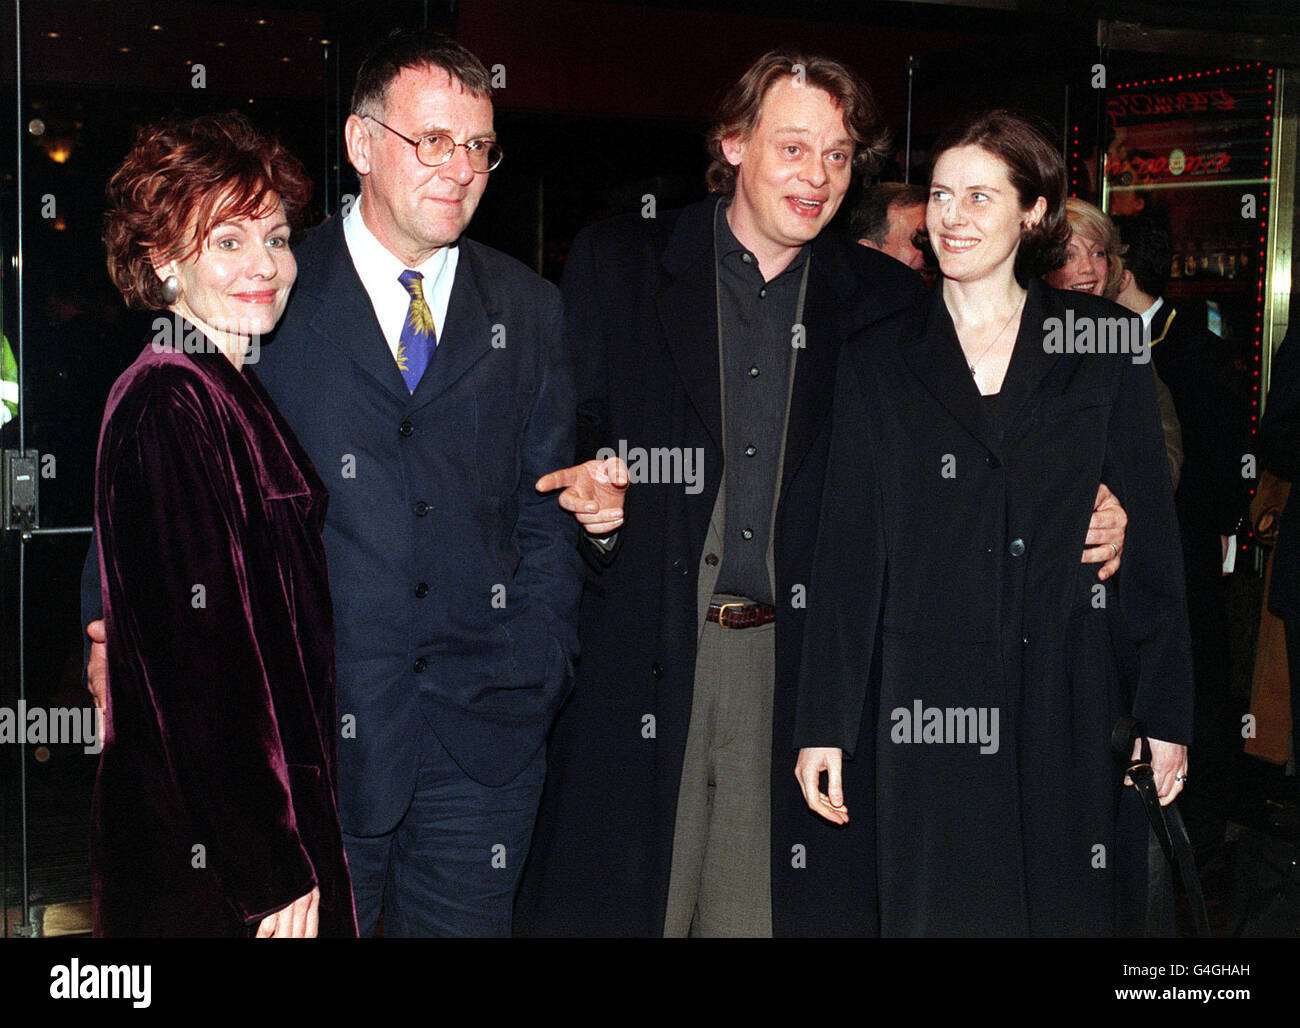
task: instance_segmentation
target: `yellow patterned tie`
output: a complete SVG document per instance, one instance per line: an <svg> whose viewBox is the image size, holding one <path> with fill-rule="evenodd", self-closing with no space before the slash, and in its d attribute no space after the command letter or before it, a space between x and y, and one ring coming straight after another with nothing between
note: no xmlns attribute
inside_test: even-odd
<svg viewBox="0 0 1300 1028"><path fill-rule="evenodd" d="M434 319L424 297L421 284L422 274L416 271L406 270L399 277L399 281L410 295L411 300L407 316L401 331L397 356L397 363L410 392L414 392L426 368L437 343Z"/></svg>

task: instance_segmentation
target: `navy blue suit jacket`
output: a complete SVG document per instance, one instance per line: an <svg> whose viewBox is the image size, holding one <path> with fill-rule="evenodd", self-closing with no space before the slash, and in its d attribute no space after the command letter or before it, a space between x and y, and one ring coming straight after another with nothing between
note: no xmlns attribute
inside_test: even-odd
<svg viewBox="0 0 1300 1028"><path fill-rule="evenodd" d="M294 248L299 270L293 297L275 334L261 350L255 370L306 450L330 493L324 536L335 618L339 721L339 810L344 832L379 835L395 827L408 805L431 728L462 769L482 784L501 785L516 776L537 753L570 686L583 574L575 520L532 485L543 473L572 464L575 450L575 401L558 290L514 259L463 238L444 331L415 394L407 390L346 247L340 217L307 232Z"/></svg>

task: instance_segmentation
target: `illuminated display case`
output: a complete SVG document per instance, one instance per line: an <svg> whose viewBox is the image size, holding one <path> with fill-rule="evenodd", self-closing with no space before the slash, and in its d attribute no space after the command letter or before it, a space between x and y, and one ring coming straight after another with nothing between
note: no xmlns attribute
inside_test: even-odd
<svg viewBox="0 0 1300 1028"><path fill-rule="evenodd" d="M1089 187L1096 154L1081 157L1077 140L1072 155L1072 188L1076 193L1098 195L1101 207L1114 215L1148 214L1167 221L1174 249L1166 295L1205 318L1205 325L1220 337L1251 398L1256 424L1266 390L1270 355L1281 339L1289 313L1292 213L1295 191L1295 117L1283 118L1284 92L1289 73L1256 62L1215 67L1117 84L1105 96L1099 191Z"/></svg>

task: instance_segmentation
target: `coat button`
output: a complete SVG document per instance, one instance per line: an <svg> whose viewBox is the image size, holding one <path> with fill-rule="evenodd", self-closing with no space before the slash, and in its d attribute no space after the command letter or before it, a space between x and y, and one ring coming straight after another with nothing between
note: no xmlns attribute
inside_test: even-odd
<svg viewBox="0 0 1300 1028"><path fill-rule="evenodd" d="M750 366L748 373L751 378L755 378L759 377L760 373L760 369L756 366Z"/></svg>
<svg viewBox="0 0 1300 1028"><path fill-rule="evenodd" d="M414 503L413 508L415 515L421 517L426 516L431 506L426 502L422 500Z"/></svg>
<svg viewBox="0 0 1300 1028"><path fill-rule="evenodd" d="M422 599L428 596L429 590L428 584L424 582L420 582L415 586L414 593L417 598Z"/></svg>
<svg viewBox="0 0 1300 1028"><path fill-rule="evenodd" d="M985 457L987 466L993 469L996 469L1000 467L1000 462L996 456L990 454Z"/></svg>
<svg viewBox="0 0 1300 1028"><path fill-rule="evenodd" d="M706 564L711 567L717 566L719 562L719 559L717 555L713 553L708 553L704 559Z"/></svg>
<svg viewBox="0 0 1300 1028"><path fill-rule="evenodd" d="M1021 556L1026 552L1026 547L1022 538L1016 538L1010 543L1009 552L1013 557L1017 557Z"/></svg>
<svg viewBox="0 0 1300 1028"><path fill-rule="evenodd" d="M414 431L414 425L408 420L402 422L399 428L399 432L402 437L410 437Z"/></svg>
<svg viewBox="0 0 1300 1028"><path fill-rule="evenodd" d="M651 664L651 673L653 678L657 680L662 679L663 671L661 665L657 662Z"/></svg>
<svg viewBox="0 0 1300 1028"><path fill-rule="evenodd" d="M425 671L428 665L428 661L425 658L421 657L414 662L413 668L416 673L421 673Z"/></svg>

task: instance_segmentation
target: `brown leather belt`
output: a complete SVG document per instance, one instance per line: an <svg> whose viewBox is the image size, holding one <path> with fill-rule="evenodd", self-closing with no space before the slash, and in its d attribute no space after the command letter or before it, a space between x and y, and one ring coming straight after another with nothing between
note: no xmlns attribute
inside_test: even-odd
<svg viewBox="0 0 1300 1028"><path fill-rule="evenodd" d="M711 600L706 616L707 621L717 623L722 627L732 629L741 629L755 627L767 624L776 620L776 608L770 604L733 602L719 603Z"/></svg>

